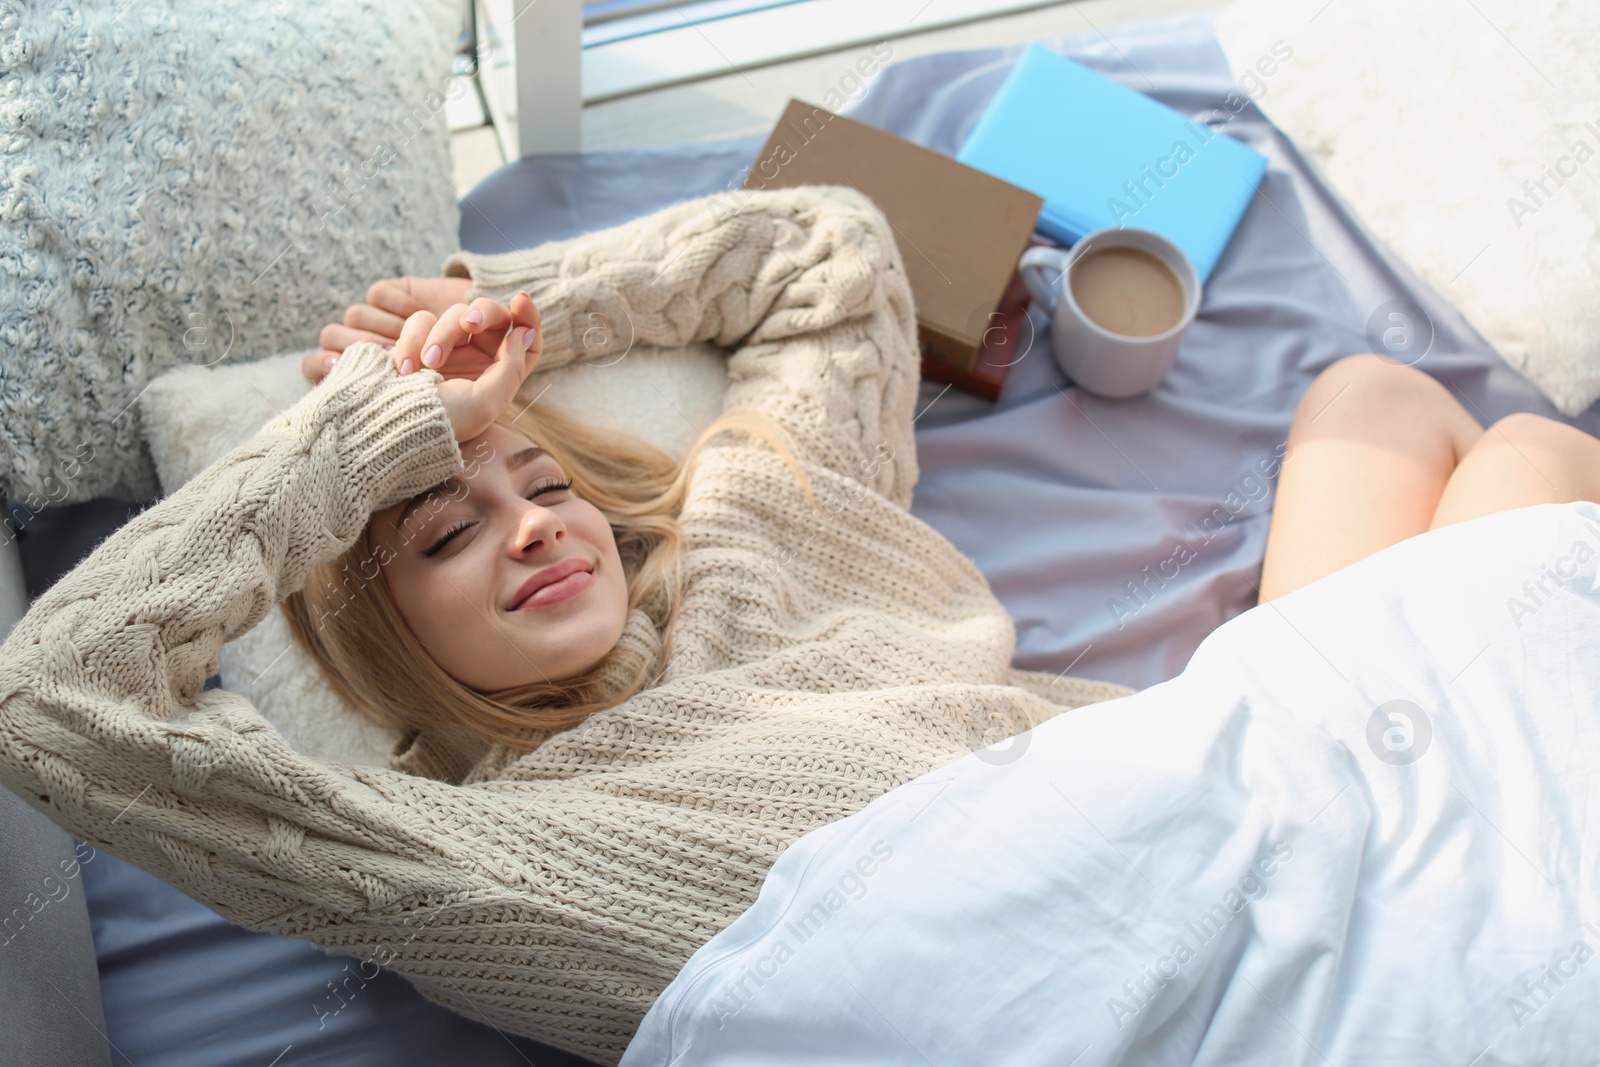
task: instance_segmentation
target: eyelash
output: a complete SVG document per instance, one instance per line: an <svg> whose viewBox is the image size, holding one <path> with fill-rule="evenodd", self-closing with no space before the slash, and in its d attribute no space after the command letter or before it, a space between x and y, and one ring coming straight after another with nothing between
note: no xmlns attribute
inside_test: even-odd
<svg viewBox="0 0 1600 1067"><path fill-rule="evenodd" d="M449 528L429 547L423 550L422 556L431 558L441 551L455 537L472 524L466 520L462 520ZM545 493L570 490L573 484L569 479L539 486L527 495L526 499L533 499Z"/></svg>

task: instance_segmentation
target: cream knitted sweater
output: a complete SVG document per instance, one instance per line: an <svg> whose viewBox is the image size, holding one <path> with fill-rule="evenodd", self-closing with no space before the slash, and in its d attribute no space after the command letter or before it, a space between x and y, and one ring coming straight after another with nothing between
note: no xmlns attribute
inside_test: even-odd
<svg viewBox="0 0 1600 1067"><path fill-rule="evenodd" d="M395 769L355 767L301 756L236 692L203 689L223 643L247 631L306 578L308 568L353 544L371 512L431 487L464 467L430 371L400 378L375 344L353 345L326 380L254 437L119 530L34 604L0 650L0 781L73 834L151 871L236 922L393 967L427 996L466 1014L608 1064L617 1061L650 1004L692 953L748 907L777 855L803 832L853 813L890 788L1071 707L1125 693L1124 688L1012 669L1014 626L971 561L908 510L917 473L912 425L919 370L912 297L891 227L867 198L849 187L816 185L686 201L622 226L501 256L452 256L446 270L473 278L473 297L529 290L544 317L544 368L581 358L617 358L629 345L710 342L730 349L728 405L762 408L792 432L821 509L813 512L776 453L746 437L721 438L698 472L682 516L687 542L685 596L669 659L654 686L517 758L482 750L451 766L449 745L398 752ZM622 638L647 652L662 641L639 612Z"/></svg>

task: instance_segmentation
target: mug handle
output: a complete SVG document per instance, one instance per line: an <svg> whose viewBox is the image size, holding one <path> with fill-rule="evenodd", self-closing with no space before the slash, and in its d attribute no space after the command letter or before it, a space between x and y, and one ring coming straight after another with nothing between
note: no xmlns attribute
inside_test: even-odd
<svg viewBox="0 0 1600 1067"><path fill-rule="evenodd" d="M1026 250L1018 260L1018 271L1034 302L1053 314L1071 252L1038 244ZM1054 280L1047 284L1037 273L1037 268L1047 268L1054 274Z"/></svg>

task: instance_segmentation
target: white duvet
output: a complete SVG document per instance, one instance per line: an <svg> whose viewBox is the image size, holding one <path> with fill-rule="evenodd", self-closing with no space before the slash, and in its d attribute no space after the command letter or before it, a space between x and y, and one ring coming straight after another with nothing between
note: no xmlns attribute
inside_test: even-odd
<svg viewBox="0 0 1600 1067"><path fill-rule="evenodd" d="M1131 697L1074 711L891 791L854 816L807 834L780 856L753 907L696 953L651 1009L622 1064L1092 1065L1105 1064L1592 1064L1600 1054L1600 809L1600 506L1573 504L1520 509L1418 536L1218 628L1179 677Z"/></svg>

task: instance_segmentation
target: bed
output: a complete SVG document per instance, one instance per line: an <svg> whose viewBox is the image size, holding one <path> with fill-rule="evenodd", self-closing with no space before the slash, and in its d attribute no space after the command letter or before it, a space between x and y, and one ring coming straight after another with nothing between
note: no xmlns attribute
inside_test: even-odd
<svg viewBox="0 0 1600 1067"><path fill-rule="evenodd" d="M1600 1040L1599 923L1592 915L1600 826L1592 817L1600 727L1600 504L1584 501L1508 510L1414 536L1231 620L1206 639L1178 677L1124 698L1071 712L929 772L796 841L773 865L754 904L696 952L651 1007L621 1063L702 1067L769 1062L885 1067L929 1063L1122 1065L1441 1064L1586 1065Z"/></svg>
<svg viewBox="0 0 1600 1067"><path fill-rule="evenodd" d="M912 509L975 561L1017 623L1016 665L1151 688L1178 675L1207 634L1253 604L1272 499L1261 464L1284 442L1295 402L1315 374L1341 356L1372 349L1370 322L1380 309L1404 300L1429 324L1433 341L1418 365L1448 386L1483 422L1529 410L1600 432L1600 412L1567 419L1498 357L1443 299L1371 240L1299 151L1250 106L1228 120L1226 130L1269 158L1267 178L1208 284L1201 311L1172 374L1154 393L1128 401L1102 401L1072 389L1049 356L1042 315L1033 314L1039 341L1018 364L996 404L924 381L916 425L921 474ZM583 1061L445 1012L389 973L357 982L351 964L305 943L246 932L117 858L105 854L83 868L114 1063L181 1065L437 1062L565 1064ZM504 251L625 221L670 203L737 186L764 135L653 150L529 158L506 166L462 201L461 247L480 252ZM1019 46L922 56L887 67L846 113L952 156L1020 50ZM1043 41L1045 45L1190 114L1210 112L1233 86L1206 15L1150 22ZM34 592L127 517L127 507L105 500L40 514L20 547ZM1181 542L1194 553L1173 577L1148 578Z"/></svg>

